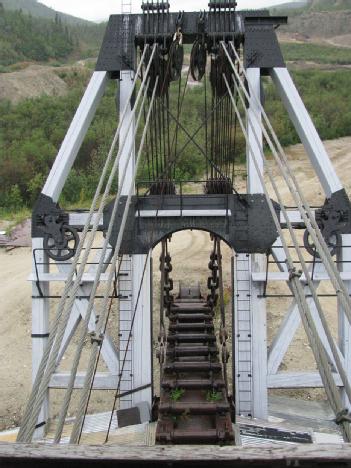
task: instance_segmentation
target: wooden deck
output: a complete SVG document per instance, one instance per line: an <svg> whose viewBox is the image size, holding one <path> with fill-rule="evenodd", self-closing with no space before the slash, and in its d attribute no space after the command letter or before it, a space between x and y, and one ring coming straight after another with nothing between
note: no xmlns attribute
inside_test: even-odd
<svg viewBox="0 0 351 468"><path fill-rule="evenodd" d="M278 447L242 447L194 446L166 446L144 447L110 445L98 446L86 446L23 444L6 444L0 444L0 468L39 468L43 467L48 468L125 467L140 466L144 468L159 467L209 467L220 466L240 468L248 466L261 467L309 466L316 467L321 465L337 467L342 466L351 467L351 444L339 444L329 445L307 444Z"/></svg>

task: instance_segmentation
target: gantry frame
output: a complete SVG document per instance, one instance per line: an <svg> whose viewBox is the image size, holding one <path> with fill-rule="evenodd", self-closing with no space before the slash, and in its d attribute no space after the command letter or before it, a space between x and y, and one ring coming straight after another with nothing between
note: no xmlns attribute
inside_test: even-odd
<svg viewBox="0 0 351 468"><path fill-rule="evenodd" d="M289 275L278 239L271 250L281 269L280 276L266 275L266 257L258 249L234 254L234 337L233 344L236 406L238 414L249 415L265 419L268 415L268 388L280 388L321 386L321 379L317 373L279 373L279 367L300 322L296 303L289 306L282 324L267 354L267 316L264 290L266 279L288 282ZM120 114L127 103L135 78L136 46L144 40L142 15L112 15L109 23L97 66L61 147L33 214L33 272L31 278L33 285L33 376L35 376L49 334L49 289L51 281L65 279L69 265L57 262L60 275L49 273L47 253L44 248L42 232L38 226L38 218L56 209L60 195L109 80L119 79L119 98ZM261 108L254 97L260 97L262 76L270 76L295 127L323 189L327 200L336 200L336 205L348 210L348 198L285 65L274 30L275 25L285 22L284 18L272 18L265 12L238 12L233 18L227 39L244 38L244 63L248 79L248 86L254 91L248 105L247 131L250 143L247 153L248 196L262 196L263 188L252 159L252 150L260 164L260 171L264 174L264 166L261 155L263 144L257 142L257 134L263 143L262 130L256 117L261 115ZM152 264L148 264L146 272L143 276L146 253L131 253L125 256L122 265L119 292L126 300L121 302L120 318L121 348L116 350L107 335L102 346L102 354L109 372L96 376L94 386L103 389L115 389L119 373L119 356L123 351L123 335L128 336L138 288L143 275L142 299L138 304L132 344L128 350L130 366L124 368L125 377L122 392L142 387L139 391L122 399L122 407L130 407L145 401L152 405L152 355L151 312ZM351 361L350 326L339 303L339 349L349 377L351 378ZM351 269L349 261L351 256L351 230L348 224L342 231L342 247L339 251L345 284L351 293ZM80 320L84 316L87 299L76 300L73 313L68 324L60 355L61 359ZM185 41L192 42L198 33L198 13L182 13L181 26ZM120 175L134 146L134 128L122 123L121 136L127 136L120 163ZM126 177L118 181L125 196L129 191L135 176L133 157L128 164ZM36 436L41 436L49 417L49 390L38 421ZM85 222L85 214L72 212L69 216L69 225L81 228ZM65 388L68 378L65 374L54 374L50 388ZM171 14L164 34L169 38L179 19L179 14ZM83 296L89 296L91 281L88 271L81 286ZM329 278L321 265L316 266L316 283ZM316 312L314 318L323 342L327 343ZM297 212L290 212L293 221L304 224ZM82 386L83 376L77 376L76 387ZM210 33L210 24L205 22L204 33ZM335 375L336 383L341 386L339 376ZM91 321L91 330L94 330L94 315ZM132 106L126 111L132 117ZM351 406L344 394L345 405ZM154 40L152 33L146 40Z"/></svg>

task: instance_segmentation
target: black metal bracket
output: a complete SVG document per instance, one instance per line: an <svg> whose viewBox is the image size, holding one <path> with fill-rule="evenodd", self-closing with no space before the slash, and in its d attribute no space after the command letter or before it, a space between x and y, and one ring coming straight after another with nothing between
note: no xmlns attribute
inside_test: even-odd
<svg viewBox="0 0 351 468"><path fill-rule="evenodd" d="M218 195L152 195L145 197L132 197L120 252L122 254L145 254L164 238L178 231L188 229L203 230L209 232L222 239L237 252L260 253L266 253L272 246L278 236L276 228L266 200L264 194L246 195L240 195L247 201L244 205L236 194L222 194ZM110 242L112 246L116 245L118 235L127 197L122 197L118 209ZM114 201L106 207L104 214L104 225L106 229L111 220L111 215ZM273 201L278 217L280 214L280 206ZM218 215L212 210L221 210ZM193 216L192 212L196 212Z"/></svg>
<svg viewBox="0 0 351 468"><path fill-rule="evenodd" d="M344 189L340 190L340 191L333 193L331 197L326 200L323 206L315 211L315 218L318 225L327 244L330 248L332 256L336 254L338 249L341 245L341 234L351 234L351 204L346 192ZM306 229L304 237L304 243L307 250L313 257L319 257L314 244L310 240L308 231Z"/></svg>
<svg viewBox="0 0 351 468"><path fill-rule="evenodd" d="M224 10L221 14L221 22L215 21L215 12L181 12L181 21L182 43L187 44L193 44L199 36L199 20L201 24L201 31L208 45L209 51L220 40L234 40L237 45L244 43L244 59L246 67L260 67L264 70L273 67L286 67L276 36L275 29L279 24L286 24L288 18L280 16L276 17L270 16L267 10L230 12ZM141 14L125 15L112 15L108 24L96 67L96 71L106 71L111 73L113 77L118 77L121 71L135 69L137 46L143 48L145 44L157 42L161 45L167 44L169 48L180 21L179 13L170 13L164 9L156 13L151 12L149 16L154 20L147 22L148 15L145 11ZM159 20L153 18L159 15Z"/></svg>
<svg viewBox="0 0 351 468"><path fill-rule="evenodd" d="M78 232L73 227L69 226L69 215L63 210L48 196L41 194L38 199L34 207L32 217L32 238L44 238L44 248L51 259L59 261L66 261L74 256L79 242Z"/></svg>

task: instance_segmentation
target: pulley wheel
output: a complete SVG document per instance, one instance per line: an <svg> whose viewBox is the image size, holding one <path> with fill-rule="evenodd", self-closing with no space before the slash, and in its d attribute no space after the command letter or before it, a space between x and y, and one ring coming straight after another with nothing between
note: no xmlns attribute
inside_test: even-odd
<svg viewBox="0 0 351 468"><path fill-rule="evenodd" d="M304 240L304 245L308 253L312 256L318 258L320 258L320 256L316 249L315 245L312 239L311 238L309 231L306 229L304 233L303 242ZM329 238L327 242L327 245L330 251L331 256L335 255L339 246L341 242L341 238L340 234L336 233L332 233Z"/></svg>
<svg viewBox="0 0 351 468"><path fill-rule="evenodd" d="M177 41L172 43L169 52L169 72L171 81L178 81L181 76L184 58L184 49L182 45Z"/></svg>
<svg viewBox="0 0 351 468"><path fill-rule="evenodd" d="M205 73L206 69L207 57L207 53L205 44L197 40L194 44L191 52L190 63L190 72L192 77L194 81L201 81Z"/></svg>
<svg viewBox="0 0 351 468"><path fill-rule="evenodd" d="M50 234L46 233L43 242L44 248L48 255L52 260L63 262L68 260L74 257L79 243L79 238L78 234L76 230L68 226L62 226L62 240L58 243Z"/></svg>

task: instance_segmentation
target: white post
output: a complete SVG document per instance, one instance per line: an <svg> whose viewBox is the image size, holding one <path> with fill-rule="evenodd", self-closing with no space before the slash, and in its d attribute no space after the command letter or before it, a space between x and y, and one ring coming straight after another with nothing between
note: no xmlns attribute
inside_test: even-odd
<svg viewBox="0 0 351 468"><path fill-rule="evenodd" d="M247 173L248 179L247 192L250 194L262 194L264 191L256 169L253 157L251 154L249 147L251 148L256 157L255 158L260 168L260 172L263 174L264 163L261 155L263 144L262 130L259 121L255 118L255 114L261 122L261 110L259 104L254 97L251 97L247 114L247 130L248 138L246 154L247 154ZM256 96L260 101L261 87L261 77L259 68L250 68L246 70L248 82L250 83L250 87ZM259 145L257 140L261 143ZM257 137L256 140L255 133Z"/></svg>
<svg viewBox="0 0 351 468"><path fill-rule="evenodd" d="M267 339L266 306L265 299L261 297L263 293L263 283L259 282L253 282L251 279L251 297L250 306L252 329L252 405L253 417L267 419L268 413L267 372ZM253 157L249 149L254 152L255 157L259 164L261 174L264 173L264 163L261 155L263 146L262 129L254 115L262 116L259 105L253 96L249 103L247 122L248 141L247 154L248 192L250 194L264 193L263 188L253 161ZM250 68L246 70L249 84L256 97L260 100L261 90L261 76L259 68ZM251 255L251 273L265 270L266 264L266 257L261 254ZM259 140L258 144L255 133Z"/></svg>
<svg viewBox="0 0 351 468"><path fill-rule="evenodd" d="M45 282L33 281L32 286L32 293L33 297L32 302L32 381L34 382L49 336L49 283ZM35 278L42 273L49 273L48 257L46 253L43 249L43 238L32 238L32 271ZM45 434L45 427L48 421L49 415L49 388L47 394L44 400L42 409L39 415L36 429L33 438L34 440L43 438Z"/></svg>
<svg viewBox="0 0 351 468"><path fill-rule="evenodd" d="M309 115L288 71L286 68L274 68L269 71L286 109L304 146L319 179L326 195L326 197L330 197L333 193L343 189L343 187L337 175L324 146Z"/></svg>
<svg viewBox="0 0 351 468"><path fill-rule="evenodd" d="M126 136L126 141L122 151L119 166L119 185L122 185L122 195L127 196L134 176L135 162L135 152L134 150L128 164L126 174L124 180L122 179L123 171L126 165L128 156L129 156L131 149L135 147L134 135L135 133L135 127L134 122L130 127L128 132L128 127L133 109L131 105L129 105L123 122L121 127L120 136L120 141L124 141ZM131 91L133 87L134 77L134 73L130 71L123 71L121 74L119 94L119 100L120 116L122 116L123 111L128 102Z"/></svg>
<svg viewBox="0 0 351 468"><path fill-rule="evenodd" d="M338 312L339 334L339 347L345 361L345 370L350 382L351 380L351 327L345 315L342 305L338 301ZM351 272L351 234L342 235L342 244L341 253L338 258L343 262L339 264L340 271L347 272ZM350 411L351 406L347 396L344 390L342 390L343 400L345 405ZM347 280L345 284L350 294L351 294L351 281Z"/></svg>
<svg viewBox="0 0 351 468"><path fill-rule="evenodd" d="M120 282L120 288L119 292L125 299L121 301L120 324L120 337L121 341L120 360L123 361L126 346L125 337L129 333L135 308L136 312L132 334L132 338L128 348L122 379L121 391L127 391L151 383L152 356L151 337L151 309L150 305L151 283L150 265L148 264L144 273L145 255L133 255L128 259L123 261L121 272L129 275ZM121 128L121 142L127 136L126 143L122 152L119 167L119 183L122 187L122 195L127 195L133 182L135 170L135 128L133 124L128 132L127 128L132 110L131 105L127 111L126 117ZM119 106L121 113L125 107L133 85L134 73L129 71L125 71L121 73ZM142 401L147 401L151 405L152 399L151 390L149 388L133 395L122 398L120 408L127 408ZM122 180L121 175L127 163L127 158L132 148L132 156L129 161L125 178ZM140 295L138 301L139 290L141 286ZM141 285L143 274L144 278ZM124 283L125 287L121 287Z"/></svg>
<svg viewBox="0 0 351 468"><path fill-rule="evenodd" d="M49 175L42 192L46 196L51 197L54 202L58 201L63 188L92 120L103 95L108 81L108 76L107 72L94 72L91 79L65 137Z"/></svg>
<svg viewBox="0 0 351 468"><path fill-rule="evenodd" d="M151 256L147 260L147 255L133 255L133 312L136 309L133 337L133 388L135 389L150 384L150 387L133 394L132 402L134 407L138 403L145 402L149 402L151 412L152 392L152 375L151 360L152 358L151 339Z"/></svg>

